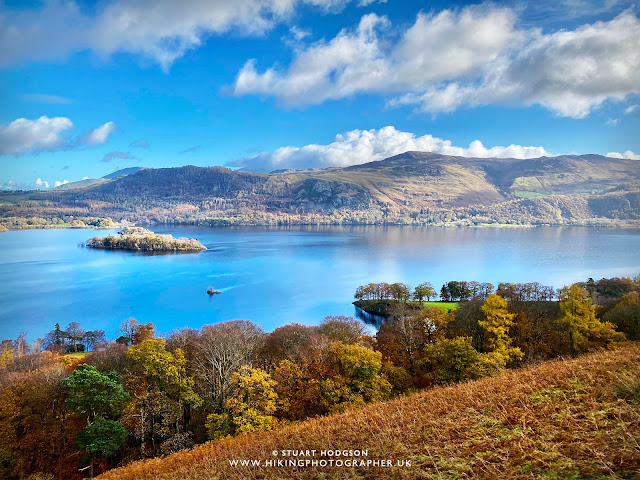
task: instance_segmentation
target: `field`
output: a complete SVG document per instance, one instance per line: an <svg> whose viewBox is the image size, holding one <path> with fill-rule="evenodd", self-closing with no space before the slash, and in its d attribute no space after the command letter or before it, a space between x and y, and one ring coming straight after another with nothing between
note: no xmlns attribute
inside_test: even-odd
<svg viewBox="0 0 640 480"><path fill-rule="evenodd" d="M431 307L435 307L440 308L446 311L451 311L456 310L458 306L458 302L448 302L432 301L428 301L430 302L425 301L421 306ZM420 302L407 302L409 303L418 305Z"/></svg>
<svg viewBox="0 0 640 480"><path fill-rule="evenodd" d="M98 477L102 480L199 480L255 478L266 479L402 479L417 478L450 479L473 478L528 479L597 479L640 478L640 343L626 343L612 351L593 353L576 359L551 361L456 386L437 388L392 401L283 427L271 432L249 435L212 442L167 457L148 460L110 471ZM316 450L315 456L297 457L301 461L338 458L320 455L320 450L367 450L366 460L391 460L392 467L357 466L353 467L288 466L280 467L230 465L232 460L285 460L282 450ZM397 461L411 461L411 466L397 466Z"/></svg>

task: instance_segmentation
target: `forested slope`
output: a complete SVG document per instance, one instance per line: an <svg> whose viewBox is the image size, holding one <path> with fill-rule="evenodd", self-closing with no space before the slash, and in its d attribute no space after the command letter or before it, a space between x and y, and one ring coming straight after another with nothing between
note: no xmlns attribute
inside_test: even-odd
<svg viewBox="0 0 640 480"><path fill-rule="evenodd" d="M468 158L421 152L408 152L385 160L343 168L290 171L268 174L234 171L221 167L208 168L191 166L160 169L145 169L113 179L101 179L100 183L59 191L0 195L0 222L11 229L42 223L68 224L74 218L98 217L138 223L271 224L486 224L634 225L640 223L640 162L593 155L549 157L528 160Z"/></svg>

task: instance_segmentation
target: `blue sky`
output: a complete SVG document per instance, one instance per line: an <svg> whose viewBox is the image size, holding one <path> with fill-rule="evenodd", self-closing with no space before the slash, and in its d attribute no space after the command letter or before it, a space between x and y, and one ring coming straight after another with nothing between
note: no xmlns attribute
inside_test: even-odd
<svg viewBox="0 0 640 480"><path fill-rule="evenodd" d="M257 171L290 168L344 166L383 158L407 150L431 150L452 155L532 158L546 154L589 153L640 158L640 29L638 3L623 0L477 3L432 1L266 0L185 0L181 1L107 0L99 3L0 1L0 188L50 188L59 182L99 177L128 166L165 167L187 165L223 165Z"/></svg>

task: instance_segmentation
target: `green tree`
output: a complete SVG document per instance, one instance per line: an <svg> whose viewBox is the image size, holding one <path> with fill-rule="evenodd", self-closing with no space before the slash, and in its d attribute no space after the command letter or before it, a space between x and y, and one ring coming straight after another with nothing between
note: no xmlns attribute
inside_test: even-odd
<svg viewBox="0 0 640 480"><path fill-rule="evenodd" d="M130 398L128 394L121 385L119 376L115 374L108 374L100 373L93 365L81 364L74 372L63 380L63 385L68 389L65 404L68 409L87 416L88 425L97 417L118 416L123 406Z"/></svg>
<svg viewBox="0 0 640 480"><path fill-rule="evenodd" d="M600 322L596 317L594 305L588 292L576 284L569 287L564 287L559 291L560 307L560 322L566 330L569 338L570 353L574 356L579 353L587 351L593 347L607 347L613 340L615 330L611 324Z"/></svg>
<svg viewBox="0 0 640 480"><path fill-rule="evenodd" d="M117 451L127 438L128 433L123 425L115 421L98 418L95 422L89 425L77 436L76 441L77 446L86 452L92 459L96 457L107 459L116 451Z"/></svg>
<svg viewBox="0 0 640 480"><path fill-rule="evenodd" d="M428 282L424 282L415 287L413 295L414 299L416 299L422 305L424 297L428 299L426 300L430 302L430 298L435 295L436 292L434 286Z"/></svg>

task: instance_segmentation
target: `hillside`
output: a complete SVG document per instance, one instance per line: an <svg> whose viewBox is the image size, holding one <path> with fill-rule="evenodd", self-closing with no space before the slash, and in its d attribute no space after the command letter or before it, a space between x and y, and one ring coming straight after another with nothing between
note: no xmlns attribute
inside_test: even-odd
<svg viewBox="0 0 640 480"><path fill-rule="evenodd" d="M139 171L144 169L146 167L130 167L116 171L97 179L88 178L74 182L67 183L55 188L57 190L62 191L78 189L98 185L117 178L138 172Z"/></svg>
<svg viewBox="0 0 640 480"><path fill-rule="evenodd" d="M7 226L14 228L9 218L68 216L95 216L140 223L273 224L331 223L336 224L374 224L389 223L412 224L554 224L634 225L640 223L640 162L594 155L546 157L531 160L466 158L419 152L408 152L385 160L344 168L292 171L268 174L234 171L221 167L186 167L159 169L145 169L112 179L101 179L98 183L30 196L28 200L9 202L0 197L0 220Z"/></svg>
<svg viewBox="0 0 640 480"><path fill-rule="evenodd" d="M102 480L199 480L224 478L373 479L427 478L440 479L467 478L574 478L638 478L640 467L638 444L640 437L640 349L639 343L627 343L611 351L589 354L573 360L550 361L518 370L506 370L498 376L443 388L437 388L392 401L283 427L275 431L214 441L167 457L148 460L110 471L98 477ZM229 460L319 459L322 449L367 450L369 460L411 461L411 466L373 467L303 467L231 466ZM283 458L282 450L316 450L316 456Z"/></svg>

